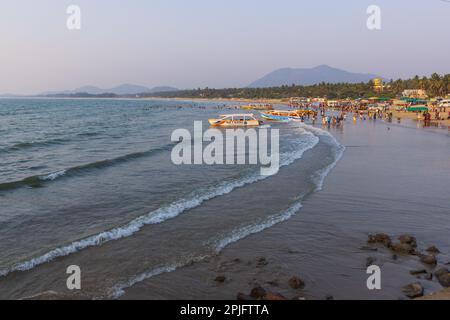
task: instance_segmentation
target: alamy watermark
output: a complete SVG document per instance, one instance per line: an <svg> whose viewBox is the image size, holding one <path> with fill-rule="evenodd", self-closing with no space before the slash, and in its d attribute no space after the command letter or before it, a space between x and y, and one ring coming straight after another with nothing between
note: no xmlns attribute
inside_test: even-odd
<svg viewBox="0 0 450 320"><path fill-rule="evenodd" d="M171 158L172 162L177 165L186 164L195 164L220 165L224 164L231 165L237 164L242 165L248 164L253 165L261 165L260 171L261 175L267 176L277 174L280 165L279 152L279 129L270 129L270 151L268 141L269 133L267 128L226 129L222 130L211 128L203 132L202 121L194 121L194 126L193 137L188 129L176 129L171 136L171 141L179 143L172 149ZM204 147L204 142L209 143Z"/></svg>
<svg viewBox="0 0 450 320"><path fill-rule="evenodd" d="M381 8L377 5L371 5L367 8L366 12L369 16L366 22L366 25L369 30L381 30Z"/></svg>
<svg viewBox="0 0 450 320"><path fill-rule="evenodd" d="M366 273L370 275L366 281L366 285L368 290L381 290L381 270L379 266L376 265L372 265L367 268Z"/></svg>
<svg viewBox="0 0 450 320"><path fill-rule="evenodd" d="M73 30L80 30L81 28L81 8L77 5L69 5L66 10L66 14L69 15L66 22L67 29L72 31Z"/></svg>
<svg viewBox="0 0 450 320"><path fill-rule="evenodd" d="M69 290L81 290L81 270L79 266L76 265L72 265L68 267L67 266L66 273L71 275L66 279L66 285Z"/></svg>

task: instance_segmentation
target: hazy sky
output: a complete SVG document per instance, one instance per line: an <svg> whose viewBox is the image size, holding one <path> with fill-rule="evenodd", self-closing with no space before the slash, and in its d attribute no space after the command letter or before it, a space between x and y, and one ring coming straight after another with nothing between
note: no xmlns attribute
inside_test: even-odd
<svg viewBox="0 0 450 320"><path fill-rule="evenodd" d="M285 67L310 67L325 64L355 72L369 72L392 78L427 75L433 72L450 73L450 0L276 0L27 0L0 0L0 93L36 93L47 90L71 89L86 85L94 85L106 88L123 83L134 83L148 86L171 85L179 88L244 86L276 68ZM372 4L380 5L382 12L382 31L369 31L366 26L366 8ZM72 4L80 5L83 24L80 31L69 31L66 26L66 8Z"/></svg>

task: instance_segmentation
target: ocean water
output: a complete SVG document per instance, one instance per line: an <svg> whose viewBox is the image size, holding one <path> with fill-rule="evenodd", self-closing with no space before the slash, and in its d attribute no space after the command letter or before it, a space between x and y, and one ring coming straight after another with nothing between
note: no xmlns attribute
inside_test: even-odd
<svg viewBox="0 0 450 320"><path fill-rule="evenodd" d="M328 131L306 124L271 124L269 129L280 129L280 171L274 176L261 176L258 165L173 165L170 155L175 143L169 138L175 129L184 128L192 131L194 121L203 121L203 130L208 128L207 119L223 113L233 113L233 106L227 103L211 102L144 100L45 99L1 99L0 107L0 297L10 299L23 298L50 291L60 294L75 294L66 289L66 267L77 264L82 269L83 298L118 298L127 288L159 274L166 273L214 256L231 244L270 228L301 212L304 197L320 190L328 173L332 170L344 152L344 148ZM309 161L302 161L306 153Z"/></svg>

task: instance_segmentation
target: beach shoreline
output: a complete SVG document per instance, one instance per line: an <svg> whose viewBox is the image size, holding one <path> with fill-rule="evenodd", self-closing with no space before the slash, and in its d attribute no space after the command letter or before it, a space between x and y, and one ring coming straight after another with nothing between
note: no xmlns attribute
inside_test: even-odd
<svg viewBox="0 0 450 320"><path fill-rule="evenodd" d="M450 176L448 136L428 127L419 131L415 121L406 118L399 125L379 119L353 120L349 117L340 125L321 126L298 122L286 124L270 123L271 127L280 129L288 161L275 176L261 180L239 180L225 185L217 183L233 178L223 168L210 174L211 186L205 176L216 167L173 167L169 160L171 146L163 143L174 128L189 126L194 121L218 114L217 102L207 100L209 104L134 100L110 102L97 101L98 108L92 109L92 99L84 102L65 100L66 108L61 110L62 101L42 101L69 122L68 111L84 117L85 110L95 110L108 135L137 137L130 140L108 140L121 148L102 148L104 142L90 137L102 136L98 131L77 132L62 141L43 140L31 145L18 146L19 150L8 154L13 157L42 149L42 143L53 152L66 145L92 143L90 150L104 150L99 159L114 159L106 162L93 157L93 165L62 173L52 180L40 181L41 188L22 186L4 193L4 211L13 218L24 220L15 228L6 229L2 237L16 238L16 246L3 246L3 251L11 256L39 251L13 270L8 268L13 261L4 258L2 270L12 270L0 279L3 298L50 298L55 297L91 299L224 299L246 298L256 286L291 299L405 299L402 287L421 280L425 294L441 290L437 280L419 279L410 271L426 269L420 278L436 272L432 266L424 266L417 255L393 254L391 247L367 244L368 234L387 233L395 243L402 234L410 234L417 238L420 254L430 245L438 247L437 266L442 267L450 260L446 226L450 225L445 177ZM35 232L33 243L27 240L28 217L22 214L29 204L33 213L37 203L19 202L30 195L47 200L38 204L44 221L38 226L56 230L51 239L45 237L46 232ZM66 265L80 265L83 269L83 296L77 296L65 288ZM368 291L366 267L370 261L383 269L383 286L381 291ZM180 195L191 195L182 188L187 178L200 192L179 202ZM63 216L58 206L63 198L72 201L69 216ZM30 111L34 111L36 101L20 101L17 108L31 104ZM168 127L169 111L181 115ZM104 113L115 115L116 126L105 120ZM334 167L339 145L346 151ZM220 188L205 194L198 185L209 188L213 185ZM148 136L162 137L155 145L149 145ZM157 116L162 126L149 125L149 116L154 122ZM125 124L121 132L107 131ZM162 185L171 186L170 192L161 189ZM66 230L68 217L74 223ZM98 216L93 229L92 215ZM45 247L56 249L46 254ZM72 226L79 226L83 236ZM56 168L50 160L47 167ZM72 155L65 160L73 163Z"/></svg>
<svg viewBox="0 0 450 320"><path fill-rule="evenodd" d="M177 97L173 98L159 97L142 99L158 99L162 100L183 101L208 102L215 102L236 103L259 104L268 104L279 105L283 107L289 107L289 103L288 99L243 99L221 98L187 98L189 97L183 98ZM413 112L409 112L393 110L393 121L404 120L411 120L414 122L423 126L423 116L418 120L417 113ZM430 112L432 117L429 126L434 127L441 129L450 131L450 119L442 120L435 120L435 112ZM332 110L339 111L339 109L334 109Z"/></svg>
<svg viewBox="0 0 450 320"><path fill-rule="evenodd" d="M409 156L398 153L392 154L392 149L411 134L407 128L390 126L388 122L367 120L356 124L347 121L342 132L332 127L331 131L348 149L326 179L324 189L307 197L302 203L303 207L297 214L287 221L231 244L216 256L146 280L126 290L121 299L203 299L231 299L249 297L247 293L259 287L291 299L408 299L402 291L406 285L420 281L424 287L425 296L440 291L441 287L436 280L419 279L410 272L425 267L427 273L434 273L437 267L423 265L415 255L399 254L387 248L367 246L367 235L378 232L388 232L394 241L404 233L414 234L420 241L419 247L422 252L428 244L436 244L442 253L437 256L441 267L450 259L450 248L445 239L445 228L433 227L433 232L422 229L428 218L419 214L424 210L443 218L443 209L416 205L405 208L400 199L408 196L408 189L393 196L393 191L417 178L404 174L416 170L405 164ZM369 262L381 266L383 274L382 290L369 291L366 287L367 274L366 267ZM412 121L406 125L414 130L412 134L415 148L420 148L422 144L432 143L430 150L435 147L433 134L417 130ZM306 283L303 289L295 289L290 286L290 280L296 277ZM419 196L426 203L435 201L427 198L436 196L428 192ZM195 289L185 283L194 278L197 284ZM386 167L386 158L395 163ZM395 172L399 176L394 181L391 175ZM445 201L445 195L440 193L440 201ZM404 165L400 170L396 167L396 163ZM428 173L416 172L421 176ZM403 217L407 211L409 217Z"/></svg>

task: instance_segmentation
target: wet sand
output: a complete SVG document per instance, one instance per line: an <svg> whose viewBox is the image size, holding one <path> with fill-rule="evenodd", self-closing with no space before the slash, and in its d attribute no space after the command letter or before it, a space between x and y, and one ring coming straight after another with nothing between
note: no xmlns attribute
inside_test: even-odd
<svg viewBox="0 0 450 320"><path fill-rule="evenodd" d="M422 115L421 120L417 120L417 114L414 112L407 112L393 111L393 116L394 122L397 118L406 119L413 120L413 121L416 125L423 126L424 124ZM450 120L446 119L447 120L436 120L435 117L435 112L430 112L431 114L431 119L430 126L431 126L439 128L450 131ZM442 112L441 114L447 116L449 112Z"/></svg>
<svg viewBox="0 0 450 320"><path fill-rule="evenodd" d="M401 125L368 120L354 124L348 120L342 128L331 128L330 132L346 147L344 156L327 178L322 191L311 194L302 202L303 206L295 216L288 220L230 245L217 256L142 281L127 289L121 299L235 299L238 292L248 293L255 285L261 285L267 290L278 292L289 298L323 299L332 297L336 299L407 299L402 292L403 286L419 280L408 272L415 269L425 268L432 273L435 269L424 265L414 256L400 255L395 256L386 248L378 247L376 252L365 250L368 233L384 232L395 238L404 233L409 233L417 237L420 251L431 245L436 245L442 253L437 256L439 264L450 262L450 244L447 239L450 229L450 200L448 196L448 183L450 176L450 140L445 131L417 130L413 122L402 121ZM366 286L366 266L368 257L374 259L374 263L382 268L382 289L370 291ZM442 286L435 280L430 281L420 280L427 294L441 290ZM292 289L287 282L293 276L299 276L306 284L305 289ZM307 154L301 161L308 159Z"/></svg>

